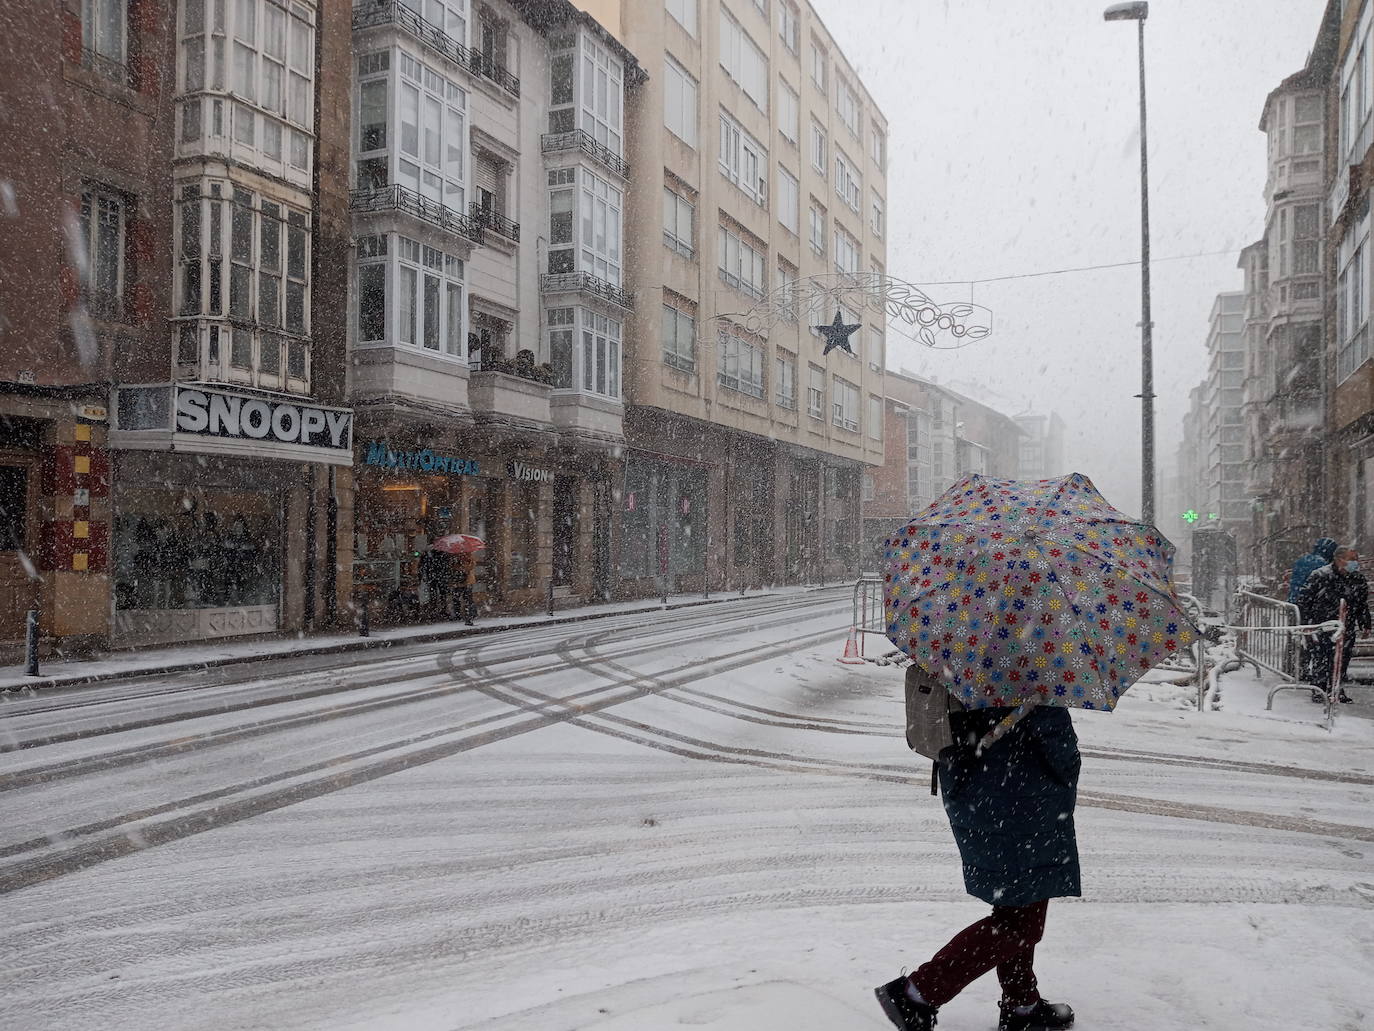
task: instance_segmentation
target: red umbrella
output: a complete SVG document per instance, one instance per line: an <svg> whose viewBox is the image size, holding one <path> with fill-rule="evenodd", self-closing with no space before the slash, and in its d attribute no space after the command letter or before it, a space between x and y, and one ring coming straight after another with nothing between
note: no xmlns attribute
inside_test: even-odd
<svg viewBox="0 0 1374 1031"><path fill-rule="evenodd" d="M444 536L433 541L429 547L434 550L456 555L467 555L485 549L485 542L480 538L473 535L462 533L457 533Z"/></svg>

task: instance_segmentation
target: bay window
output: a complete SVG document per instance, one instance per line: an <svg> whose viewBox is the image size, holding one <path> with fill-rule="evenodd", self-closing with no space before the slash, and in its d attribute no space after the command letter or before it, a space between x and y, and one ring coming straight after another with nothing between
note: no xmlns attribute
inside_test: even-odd
<svg viewBox="0 0 1374 1031"><path fill-rule="evenodd" d="M586 168L579 169L581 221L580 268L618 288L621 284L622 191Z"/></svg>
<svg viewBox="0 0 1374 1031"><path fill-rule="evenodd" d="M266 0L186 0L180 6L178 72L181 152L192 154L229 151L230 157L277 172L297 184L308 184L313 136L314 56L315 12L309 7Z"/></svg>
<svg viewBox="0 0 1374 1031"><path fill-rule="evenodd" d="M179 377L246 383L257 387L308 392L310 343L310 214L284 201L224 181L206 179L179 185L176 189L177 280L176 297Z"/></svg>
<svg viewBox="0 0 1374 1031"><path fill-rule="evenodd" d="M617 157L622 157L623 119L623 64L608 48L584 32L579 34L582 70L582 84L580 100L581 116L581 128Z"/></svg>
<svg viewBox="0 0 1374 1031"><path fill-rule="evenodd" d="M355 185L359 190L371 190L396 184L422 197L466 215L467 93L461 86L401 49L359 55L356 62L355 113Z"/></svg>
<svg viewBox="0 0 1374 1031"><path fill-rule="evenodd" d="M552 308L547 311L549 350L554 390L592 394L611 400L619 400L621 380L621 346L622 324L616 319L594 310L581 306Z"/></svg>
<svg viewBox="0 0 1374 1031"><path fill-rule="evenodd" d="M383 233L357 238L357 299L356 322L358 343L363 346L392 344L421 349L454 358L464 358L466 308L463 289L464 265L461 259L397 233Z"/></svg>

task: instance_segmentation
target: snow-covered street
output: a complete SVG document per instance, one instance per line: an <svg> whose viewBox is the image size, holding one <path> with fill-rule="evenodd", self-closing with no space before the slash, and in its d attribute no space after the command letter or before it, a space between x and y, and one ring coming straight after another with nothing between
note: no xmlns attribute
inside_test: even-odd
<svg viewBox="0 0 1374 1031"><path fill-rule="evenodd" d="M765 597L354 655L305 657L44 693L0 706L0 987L7 1026L40 1029L252 1028L525 1029L796 1031L887 1027L870 989L923 959L984 907L964 894L956 852L927 768L901 741L901 676L894 667L837 664L850 614L845 591ZM1085 898L1054 903L1037 965L1046 995L1073 1003L1081 1029L1352 1029L1374 1027L1368 972L1374 962L1374 722L1344 714L1328 732L1315 705L1290 692L1263 714L1263 683L1246 670L1223 678L1222 712L1195 713L1167 686L1129 693L1116 714L1075 713L1084 759L1078 818ZM940 1013L941 1030L995 1026L996 985L986 978Z"/></svg>

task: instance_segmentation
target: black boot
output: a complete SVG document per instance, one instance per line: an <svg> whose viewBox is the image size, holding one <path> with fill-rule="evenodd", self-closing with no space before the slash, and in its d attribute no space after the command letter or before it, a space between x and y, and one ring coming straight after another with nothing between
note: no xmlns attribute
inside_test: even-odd
<svg viewBox="0 0 1374 1031"><path fill-rule="evenodd" d="M1353 703L1354 699L1347 694L1344 689L1341 689L1338 696L1338 702L1343 703Z"/></svg>
<svg viewBox="0 0 1374 1031"><path fill-rule="evenodd" d="M1067 1004L1051 1003L1041 999L1028 1014L1018 1014L1014 1007L1004 1002L999 1003L1000 1015L998 1031L1048 1031L1072 1027L1074 1020L1074 1013Z"/></svg>
<svg viewBox="0 0 1374 1031"><path fill-rule="evenodd" d="M1313 689L1311 693L1311 702L1318 704L1324 704L1326 700L1326 696L1323 692L1316 689Z"/></svg>
<svg viewBox="0 0 1374 1031"><path fill-rule="evenodd" d="M901 1031L931 1031L937 1023L936 1016L937 1008L922 1004L911 999L907 992L908 978L903 976L873 990L885 1013L894 1025Z"/></svg>

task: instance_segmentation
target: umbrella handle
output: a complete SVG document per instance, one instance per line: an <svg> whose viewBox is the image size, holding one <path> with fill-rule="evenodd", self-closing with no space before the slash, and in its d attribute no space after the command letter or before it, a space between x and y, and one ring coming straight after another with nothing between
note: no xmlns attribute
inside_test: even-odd
<svg viewBox="0 0 1374 1031"><path fill-rule="evenodd" d="M975 749L975 756L981 756L984 751L1002 738L1034 708L1041 701L1040 697L1037 693L1024 701L1004 717L980 739Z"/></svg>

